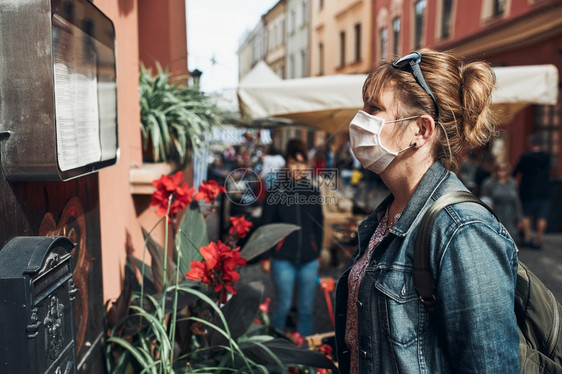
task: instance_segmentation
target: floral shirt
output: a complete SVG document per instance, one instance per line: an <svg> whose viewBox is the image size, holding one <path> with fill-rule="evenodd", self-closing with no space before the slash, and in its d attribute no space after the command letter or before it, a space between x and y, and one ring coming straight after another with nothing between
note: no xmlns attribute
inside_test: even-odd
<svg viewBox="0 0 562 374"><path fill-rule="evenodd" d="M384 237L388 228L388 209L381 220L369 242L368 247L364 254L352 267L349 274L348 283L349 292L348 297L348 310L346 324L345 341L350 351L351 362L350 373L358 373L358 353L359 349L358 334L358 315L357 304L359 287L364 276L366 268L369 263L373 253L374 249Z"/></svg>

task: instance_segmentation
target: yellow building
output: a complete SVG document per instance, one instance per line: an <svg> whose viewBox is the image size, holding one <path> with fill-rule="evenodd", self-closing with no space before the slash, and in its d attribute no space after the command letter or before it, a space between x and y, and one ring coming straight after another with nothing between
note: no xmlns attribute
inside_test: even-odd
<svg viewBox="0 0 562 374"><path fill-rule="evenodd" d="M267 41L266 62L279 77L284 79L286 74L285 70L286 48L286 32L285 28L286 10L286 0L280 0L277 4L264 15Z"/></svg>
<svg viewBox="0 0 562 374"><path fill-rule="evenodd" d="M338 74L365 73L369 70L371 53L371 40L370 36L372 28L372 2L368 0L311 0L310 67L311 76L316 76Z"/></svg>

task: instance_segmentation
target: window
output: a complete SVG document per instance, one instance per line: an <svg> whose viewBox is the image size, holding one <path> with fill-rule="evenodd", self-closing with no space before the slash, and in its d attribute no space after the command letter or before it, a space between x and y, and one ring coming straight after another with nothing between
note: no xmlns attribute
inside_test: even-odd
<svg viewBox="0 0 562 374"><path fill-rule="evenodd" d="M443 0L442 16L441 23L442 21L441 28L441 37L444 39L450 37L451 20L453 1L454 0Z"/></svg>
<svg viewBox="0 0 562 374"><path fill-rule="evenodd" d="M356 24L355 27L355 62L360 62L361 60L361 24Z"/></svg>
<svg viewBox="0 0 562 374"><path fill-rule="evenodd" d="M400 19L401 18L397 17L393 19L393 43L392 52L394 56L398 56L399 55L399 51L400 31Z"/></svg>
<svg viewBox="0 0 562 374"><path fill-rule="evenodd" d="M318 68L319 75L323 75L324 73L324 48L323 43L319 43L319 49L318 47L319 56L319 60L318 58L319 64L319 70Z"/></svg>
<svg viewBox="0 0 562 374"><path fill-rule="evenodd" d="M505 0L493 0L493 16L499 16L503 14L505 10Z"/></svg>
<svg viewBox="0 0 562 374"><path fill-rule="evenodd" d="M296 25L296 12L293 8L293 10L291 10L289 24L289 30L290 34L294 33Z"/></svg>
<svg viewBox="0 0 562 374"><path fill-rule="evenodd" d="M301 52L301 65L302 63L301 69L301 73L300 77L303 77L308 76L307 69L307 59L306 50L303 49Z"/></svg>
<svg viewBox="0 0 562 374"><path fill-rule="evenodd" d="M380 40L380 59L386 59L387 57L387 29L385 28L381 28L379 32Z"/></svg>
<svg viewBox="0 0 562 374"><path fill-rule="evenodd" d="M293 55L291 55L289 61L289 69L288 74L289 78L295 78L296 74L295 73L295 56Z"/></svg>
<svg viewBox="0 0 562 374"><path fill-rule="evenodd" d="M346 59L345 58L345 32L341 32L340 35L340 67L344 67Z"/></svg>
<svg viewBox="0 0 562 374"><path fill-rule="evenodd" d="M419 0L415 2L415 25L414 32L415 30L414 41L414 49L418 49L422 47L423 34L424 28L424 17L426 6L426 0Z"/></svg>
<svg viewBox="0 0 562 374"><path fill-rule="evenodd" d="M324 1L322 0L320 0L319 3L319 10L322 10L324 5Z"/></svg>
<svg viewBox="0 0 562 374"><path fill-rule="evenodd" d="M302 8L302 21L301 25L304 26L307 24L307 5L306 1L303 1L301 6Z"/></svg>
<svg viewBox="0 0 562 374"><path fill-rule="evenodd" d="M560 141L560 128L561 100L559 99L558 105L537 105L535 112L535 132L542 134L542 149L551 154L551 168L556 170L558 157L560 151L559 147Z"/></svg>

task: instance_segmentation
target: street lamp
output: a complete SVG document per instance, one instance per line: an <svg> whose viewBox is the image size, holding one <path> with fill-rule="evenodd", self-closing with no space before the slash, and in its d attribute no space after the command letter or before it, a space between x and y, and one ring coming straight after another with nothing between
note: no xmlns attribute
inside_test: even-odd
<svg viewBox="0 0 562 374"><path fill-rule="evenodd" d="M199 88L201 76L203 72L196 68L196 69L190 72L191 79L192 77L194 87Z"/></svg>

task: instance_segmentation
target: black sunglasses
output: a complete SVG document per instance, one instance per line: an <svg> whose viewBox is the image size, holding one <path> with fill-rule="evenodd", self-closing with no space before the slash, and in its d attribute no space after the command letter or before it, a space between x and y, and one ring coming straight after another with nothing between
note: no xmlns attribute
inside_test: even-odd
<svg viewBox="0 0 562 374"><path fill-rule="evenodd" d="M431 98L433 102L435 110L435 121L439 123L439 108L436 100L432 92L426 83L422 73L419 65L423 56L418 52L413 52L400 58L392 63L393 67L400 70L412 72L417 82Z"/></svg>

